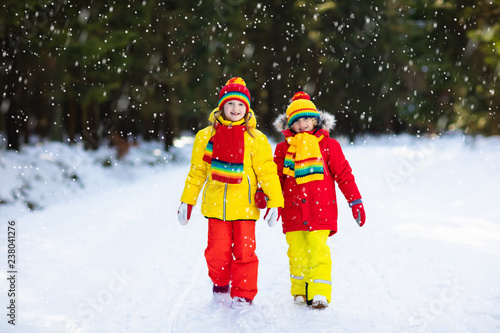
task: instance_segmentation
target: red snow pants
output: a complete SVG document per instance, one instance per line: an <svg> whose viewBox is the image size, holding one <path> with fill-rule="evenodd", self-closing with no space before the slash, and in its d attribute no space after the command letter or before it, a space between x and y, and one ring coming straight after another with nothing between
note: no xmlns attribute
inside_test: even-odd
<svg viewBox="0 0 500 333"><path fill-rule="evenodd" d="M243 297L253 300L257 292L258 259L255 253L256 244L255 239L255 221L223 221L216 219L208 219L208 243L205 253L209 274L209 276L214 284L218 286L225 286L231 283L230 293L231 297Z"/></svg>

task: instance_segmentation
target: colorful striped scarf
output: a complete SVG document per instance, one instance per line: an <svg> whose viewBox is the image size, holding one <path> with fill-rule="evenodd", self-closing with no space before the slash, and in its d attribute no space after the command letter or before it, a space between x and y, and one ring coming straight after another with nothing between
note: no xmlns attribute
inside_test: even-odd
<svg viewBox="0 0 500 333"><path fill-rule="evenodd" d="M317 137L307 132L304 132L285 138L289 145L289 148L285 156L283 173L296 178L297 184L302 184L316 180L323 180L323 161L320 148L319 147L319 143L324 136Z"/></svg>
<svg viewBox="0 0 500 333"><path fill-rule="evenodd" d="M208 142L203 158L203 160L211 165L211 179L230 184L240 184L243 178L244 146L244 133L246 129L245 125L238 125L226 126L216 123L216 133Z"/></svg>

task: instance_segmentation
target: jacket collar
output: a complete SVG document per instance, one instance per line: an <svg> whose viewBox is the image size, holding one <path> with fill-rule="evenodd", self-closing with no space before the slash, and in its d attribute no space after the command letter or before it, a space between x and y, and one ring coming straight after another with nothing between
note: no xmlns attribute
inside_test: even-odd
<svg viewBox="0 0 500 333"><path fill-rule="evenodd" d="M305 132L315 136L319 138L322 134L323 135L326 137L330 136L329 135L329 132L326 130L322 128L316 127L314 130ZM285 138L292 136L294 136L299 133L296 133L290 129L286 129L281 132L284 134Z"/></svg>
<svg viewBox="0 0 500 333"><path fill-rule="evenodd" d="M225 126L236 125L241 125L245 124L245 120L244 118L236 122L234 122L227 120L222 117L221 112L219 108L215 108L211 113L209 117L209 121L213 124L218 123ZM252 129L256 127L256 121L254 113L252 109L248 110L249 115L247 125L248 127Z"/></svg>

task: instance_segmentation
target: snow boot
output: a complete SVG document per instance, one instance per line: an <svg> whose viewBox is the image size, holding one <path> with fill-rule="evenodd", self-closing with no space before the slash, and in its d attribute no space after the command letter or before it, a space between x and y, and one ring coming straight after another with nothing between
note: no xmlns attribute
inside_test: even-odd
<svg viewBox="0 0 500 333"><path fill-rule="evenodd" d="M304 295L294 295L293 303L297 305L305 305L306 303L306 296Z"/></svg>
<svg viewBox="0 0 500 333"><path fill-rule="evenodd" d="M314 309L324 309L328 307L328 302L326 297L321 295L315 295L312 301L311 307Z"/></svg>
<svg viewBox="0 0 500 333"><path fill-rule="evenodd" d="M223 286L218 286L214 284L213 288L213 292L214 294L219 293L229 293L229 285Z"/></svg>
<svg viewBox="0 0 500 333"><path fill-rule="evenodd" d="M252 300L249 299L245 297L234 297L232 301L232 308L241 308L249 306L252 304Z"/></svg>
<svg viewBox="0 0 500 333"><path fill-rule="evenodd" d="M213 288L213 295L212 299L214 303L227 304L231 301L230 295L229 292L229 285L225 286L218 286L214 285Z"/></svg>

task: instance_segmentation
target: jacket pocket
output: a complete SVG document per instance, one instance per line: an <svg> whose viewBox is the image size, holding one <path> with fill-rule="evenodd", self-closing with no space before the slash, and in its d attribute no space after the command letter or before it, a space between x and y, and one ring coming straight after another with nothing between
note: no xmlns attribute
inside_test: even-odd
<svg viewBox="0 0 500 333"><path fill-rule="evenodd" d="M293 196L289 196L285 197L285 204L283 209L282 210L282 220L285 221L300 221L302 216L302 212L300 210L300 206L297 199Z"/></svg>
<svg viewBox="0 0 500 333"><path fill-rule="evenodd" d="M202 200L206 203L211 204L222 205L226 195L225 190L224 183L219 183L219 184L212 182L205 184L204 195L204 199Z"/></svg>
<svg viewBox="0 0 500 333"><path fill-rule="evenodd" d="M317 216L318 220L328 220L335 219L337 215L337 208L336 203L334 199L323 196L324 197L318 196L313 200L313 213Z"/></svg>

